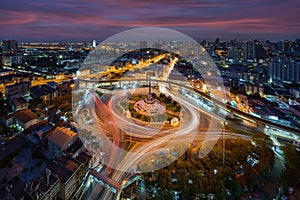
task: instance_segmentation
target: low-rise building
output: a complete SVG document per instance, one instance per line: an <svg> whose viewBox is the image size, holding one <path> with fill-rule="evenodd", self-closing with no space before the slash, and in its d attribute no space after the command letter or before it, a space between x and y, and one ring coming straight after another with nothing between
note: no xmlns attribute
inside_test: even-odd
<svg viewBox="0 0 300 200"><path fill-rule="evenodd" d="M250 99L248 100L249 108L249 113L255 116L282 124L289 126L291 125L291 122L280 112L272 106L269 104L264 102L264 101L256 99Z"/></svg>
<svg viewBox="0 0 300 200"><path fill-rule="evenodd" d="M292 95L293 97L298 98L300 97L300 88L293 88L289 89L289 91Z"/></svg>
<svg viewBox="0 0 300 200"><path fill-rule="evenodd" d="M41 85L36 85L38 86L31 87L30 90L30 95L32 99L40 99L44 101L50 101L50 94L46 92L46 91L42 89Z"/></svg>
<svg viewBox="0 0 300 200"><path fill-rule="evenodd" d="M246 93L251 94L258 93L261 95L259 96L264 96L264 94L265 96L264 89L263 85L252 84L250 83L246 83L244 84L245 86Z"/></svg>
<svg viewBox="0 0 300 200"><path fill-rule="evenodd" d="M34 125L38 123L38 119L36 114L31 111L27 109L23 109L23 110L16 111L15 113L11 114L5 118L5 125L7 126L11 126L14 124L21 130L19 131L23 131Z"/></svg>
<svg viewBox="0 0 300 200"><path fill-rule="evenodd" d="M52 100L58 97L58 90L57 90L49 85L44 84L42 85L41 86L41 87L44 91L50 95L50 100Z"/></svg>
<svg viewBox="0 0 300 200"><path fill-rule="evenodd" d="M28 102L21 96L19 97L11 98L10 100L13 107L13 110L16 111L26 109L28 109Z"/></svg>
<svg viewBox="0 0 300 200"><path fill-rule="evenodd" d="M24 194L25 183L20 180L16 177L2 185L2 186L0 189L0 198L4 200L4 199L13 200L25 200L25 192Z"/></svg>
<svg viewBox="0 0 300 200"><path fill-rule="evenodd" d="M59 178L53 173L48 169L46 167L45 173L36 179L27 183L26 182L25 190L27 197L33 200L53 200L58 198L60 190L60 185Z"/></svg>
<svg viewBox="0 0 300 200"><path fill-rule="evenodd" d="M31 82L27 81L29 82L24 82L13 84L14 85L5 86L5 94L6 98L12 97L16 95L22 95L20 96L29 95L30 91Z"/></svg>
<svg viewBox="0 0 300 200"><path fill-rule="evenodd" d="M79 139L78 134L72 131L67 128L63 127L57 127L51 134L48 138L50 142L56 146L60 151L64 151L65 150L72 145Z"/></svg>
<svg viewBox="0 0 300 200"><path fill-rule="evenodd" d="M25 146L26 142L26 138L24 135L20 134L8 141L4 143L6 144L1 145L2 150L0 156L0 166L3 166L9 162L14 156L15 155Z"/></svg>
<svg viewBox="0 0 300 200"><path fill-rule="evenodd" d="M296 116L296 117L300 119L300 105L290 105L289 108L289 110L293 112Z"/></svg>

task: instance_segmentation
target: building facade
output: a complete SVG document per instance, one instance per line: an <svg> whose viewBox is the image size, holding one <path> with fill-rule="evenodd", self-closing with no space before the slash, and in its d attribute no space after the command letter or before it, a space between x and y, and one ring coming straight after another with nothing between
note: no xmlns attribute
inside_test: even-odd
<svg viewBox="0 0 300 200"><path fill-rule="evenodd" d="M290 61L284 61L278 60L280 61L273 61L269 62L269 69L268 73L269 77L269 81L270 83L279 84L286 81L289 82L300 82L300 62Z"/></svg>

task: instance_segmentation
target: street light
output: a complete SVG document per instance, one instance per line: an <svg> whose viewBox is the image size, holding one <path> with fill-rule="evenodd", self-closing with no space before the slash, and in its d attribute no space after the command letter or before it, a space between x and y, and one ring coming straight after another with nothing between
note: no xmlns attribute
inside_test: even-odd
<svg viewBox="0 0 300 200"><path fill-rule="evenodd" d="M223 151L223 168L225 165L225 141L224 134L226 129L226 125L229 123L225 121L221 123L223 124L223 126L222 130L222 134L223 144L222 143Z"/></svg>

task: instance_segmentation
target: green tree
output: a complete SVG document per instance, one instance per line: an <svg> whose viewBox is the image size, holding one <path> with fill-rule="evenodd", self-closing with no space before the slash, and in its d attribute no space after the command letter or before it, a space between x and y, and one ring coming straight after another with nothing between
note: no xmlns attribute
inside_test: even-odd
<svg viewBox="0 0 300 200"><path fill-rule="evenodd" d="M7 99L1 98L0 99L0 111L1 109L0 116L0 122L2 122L2 118L8 115L9 111L11 111L11 107Z"/></svg>
<svg viewBox="0 0 300 200"><path fill-rule="evenodd" d="M247 163L243 166L244 170L244 175L247 183L249 187L249 188L253 188L259 181L259 175L256 170Z"/></svg>
<svg viewBox="0 0 300 200"><path fill-rule="evenodd" d="M157 186L161 188L163 190L170 189L172 185L171 178L171 174L169 170L165 168L162 169L157 171L156 174L156 180Z"/></svg>
<svg viewBox="0 0 300 200"><path fill-rule="evenodd" d="M239 91L238 87L234 86L230 88L230 93L234 95L237 95Z"/></svg>
<svg viewBox="0 0 300 200"><path fill-rule="evenodd" d="M187 170L183 168L184 169L181 169L177 171L178 179L178 187L179 189L182 193L183 199L188 199L190 193L188 181L188 175Z"/></svg>
<svg viewBox="0 0 300 200"><path fill-rule="evenodd" d="M290 186L295 187L299 187L300 185L300 174L299 170L300 162L300 155L299 151L296 150L296 147L289 145L285 145L287 146L282 147L285 157L285 169L283 170L281 178L283 186L286 187Z"/></svg>

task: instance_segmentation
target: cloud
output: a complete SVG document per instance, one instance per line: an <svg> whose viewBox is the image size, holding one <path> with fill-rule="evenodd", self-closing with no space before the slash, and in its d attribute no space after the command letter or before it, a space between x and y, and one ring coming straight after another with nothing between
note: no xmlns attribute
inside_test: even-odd
<svg viewBox="0 0 300 200"><path fill-rule="evenodd" d="M210 31L222 33L227 32L234 37L238 34L248 34L269 33L294 36L300 33L300 24L297 20L300 18L299 5L297 0L284 1L274 0L255 0L241 1L235 0L231 1L219 0L208 1L186 0L171 0L167 1L163 0L142 1L136 0L115 0L117 1L103 0L99 1L93 0L88 1L82 0L49 0L39 1L29 0L25 1L21 0L17 0L13 2L9 0L2 0L0 4L0 15L1 19L0 24L4 31L0 32L0 38L8 37L23 38L39 38L43 39L50 38L64 38L62 37L74 38L91 39L90 37L103 38L107 36L132 27L153 26L166 27L183 30L187 33L195 34L199 31L205 30L205 34Z"/></svg>

